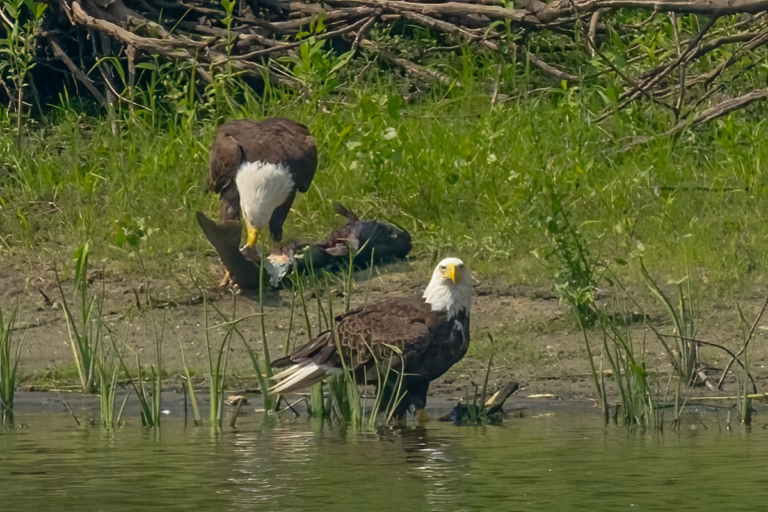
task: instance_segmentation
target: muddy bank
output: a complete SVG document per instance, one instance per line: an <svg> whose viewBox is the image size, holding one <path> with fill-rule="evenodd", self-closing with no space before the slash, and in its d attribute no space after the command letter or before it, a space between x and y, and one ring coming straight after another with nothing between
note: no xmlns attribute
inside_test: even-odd
<svg viewBox="0 0 768 512"><path fill-rule="evenodd" d="M472 394L475 384L481 384L492 348L487 333L493 334L495 357L490 379L493 389L515 379L522 387L515 396L548 394L560 399L592 400L595 394L583 335L550 290L519 287L499 280L483 280L475 284L471 328L472 343L468 356L432 386L431 395L454 398ZM200 294L184 277L149 281L153 309L147 303L143 279L94 272L90 288L95 293L104 291L104 316L134 352L138 353L143 364L154 364L154 337L150 315L165 326L163 338L163 366L170 386L174 386L182 367L179 337L189 366L198 384L204 385L208 364L205 347L205 311ZM8 267L0 269L0 288L5 308L18 300L21 307L20 326L25 338L20 365L23 389L75 389L77 377L59 293L52 270L43 270L30 278ZM370 281L368 271L357 272L350 307L382 298L420 294L431 272L431 262L413 261L374 268ZM292 291L271 289L264 292L264 322L272 357L284 354L286 342L293 346L308 339L299 297L295 299L293 319L291 324ZM701 304L698 338L739 349L739 327L736 309L714 302ZM229 369L232 387L257 388L252 367L243 343L235 338L230 348ZM213 287L207 291L211 301L231 316L234 306L238 317L259 314L259 300ZM758 326L753 344L752 371L760 391L768 376L767 327ZM647 368L665 382L672 369L660 344L647 333ZM259 316L250 316L239 325L251 348L261 351L261 328ZM343 311L346 300L340 278L329 279L335 314ZM311 291L304 292L313 335L319 332L317 299ZM723 368L727 362L723 353L711 348L702 348L703 359L713 368ZM758 312L763 302L757 297L741 304L748 318ZM224 328L210 329L211 344L217 346L224 335ZM734 395L735 376L727 377L721 394ZM666 326L662 310L650 315L656 325ZM208 325L221 324L221 318L209 307ZM633 326L639 340L643 340L644 326L640 322ZM64 284L68 300L72 300L71 281ZM217 264L211 263L212 276L222 273ZM717 394L702 387L698 393ZM593 343L598 345L600 337L594 332ZM717 380L718 370L708 371ZM322 297L323 307L327 306L327 297Z"/></svg>

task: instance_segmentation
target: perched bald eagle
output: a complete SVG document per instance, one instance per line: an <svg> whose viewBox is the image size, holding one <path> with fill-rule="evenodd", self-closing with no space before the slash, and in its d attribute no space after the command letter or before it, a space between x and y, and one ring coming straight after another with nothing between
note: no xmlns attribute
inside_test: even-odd
<svg viewBox="0 0 768 512"><path fill-rule="evenodd" d="M314 140L306 126L293 120L281 118L270 118L258 123L244 119L227 122L219 127L210 151L209 172L207 189L220 194L222 223L243 217L248 233L245 250L253 251L258 240L260 232L268 226L272 239L278 243L282 238L282 229L297 192L306 192L311 185L317 166L317 149Z"/></svg>
<svg viewBox="0 0 768 512"><path fill-rule="evenodd" d="M304 345L295 349L290 356L274 361L272 367L289 367L273 378L281 381L270 389L274 393L287 393L315 384L330 375L340 374L343 368L341 356L360 382L367 376L369 384L378 384L376 361L385 369L391 360L393 369L405 375L402 387L406 392L394 414L401 419L412 404L419 418L423 418L429 384L442 375L465 355L469 344L469 324L472 289L471 273L460 259L448 258L441 261L435 269L429 283L421 297L382 300L350 311L336 318L335 328L342 354L337 351L336 337L331 330L325 331ZM402 359L391 350L390 345L402 351Z"/></svg>

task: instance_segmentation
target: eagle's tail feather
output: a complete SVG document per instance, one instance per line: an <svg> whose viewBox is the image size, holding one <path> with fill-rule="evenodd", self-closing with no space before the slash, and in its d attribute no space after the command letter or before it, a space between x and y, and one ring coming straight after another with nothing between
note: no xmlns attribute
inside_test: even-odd
<svg viewBox="0 0 768 512"><path fill-rule="evenodd" d="M323 380L326 376L337 374L343 370L336 368L317 364L312 361L307 363L293 366L273 377L274 379L283 378L285 379L269 389L270 393L277 394L282 394L287 393L308 387Z"/></svg>

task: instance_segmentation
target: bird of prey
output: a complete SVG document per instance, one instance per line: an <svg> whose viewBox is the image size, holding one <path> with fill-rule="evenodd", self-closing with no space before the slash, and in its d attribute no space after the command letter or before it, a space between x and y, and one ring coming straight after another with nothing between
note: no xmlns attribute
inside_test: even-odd
<svg viewBox="0 0 768 512"><path fill-rule="evenodd" d="M395 416L402 418L412 405L419 419L427 419L424 410L430 383L444 374L466 354L469 344L470 313L472 290L472 276L464 264L459 258L446 258L438 264L426 289L420 297L386 299L357 308L337 317L333 329L325 331L294 351L287 357L274 361L272 367L286 369L272 378L280 381L269 390L273 393L289 393L312 385L331 375L339 375L345 366L353 372L360 383L367 378L369 384L378 384L377 369L390 367L404 375L401 388L406 392L395 411Z"/></svg>
<svg viewBox="0 0 768 512"><path fill-rule="evenodd" d="M220 194L222 224L242 217L247 229L247 241L243 252L253 254L260 234L268 227L273 241L278 242L282 239L283 226L297 193L307 191L311 184L317 167L317 149L314 140L306 126L293 120L281 118L268 118L259 123L245 119L227 122L219 127L210 151L209 170L207 190Z"/></svg>

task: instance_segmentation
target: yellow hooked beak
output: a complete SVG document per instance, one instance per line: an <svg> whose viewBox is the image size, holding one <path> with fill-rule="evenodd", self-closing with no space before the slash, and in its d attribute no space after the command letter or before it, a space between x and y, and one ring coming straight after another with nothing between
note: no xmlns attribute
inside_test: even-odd
<svg viewBox="0 0 768 512"><path fill-rule="evenodd" d="M447 279L449 279L455 284L462 279L462 272L460 268L453 264L448 264L445 269L444 276Z"/></svg>
<svg viewBox="0 0 768 512"><path fill-rule="evenodd" d="M254 248L258 242L259 234L258 229L253 227L246 221L247 233L247 241L246 245L250 248Z"/></svg>

